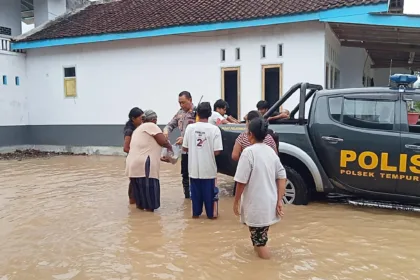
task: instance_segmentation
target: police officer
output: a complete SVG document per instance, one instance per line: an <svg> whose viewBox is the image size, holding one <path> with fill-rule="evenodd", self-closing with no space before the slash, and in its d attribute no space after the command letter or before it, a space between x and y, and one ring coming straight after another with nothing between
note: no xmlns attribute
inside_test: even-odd
<svg viewBox="0 0 420 280"><path fill-rule="evenodd" d="M164 135L168 138L170 134L177 126L181 133L181 136L177 138L176 143L178 145L182 145L184 135L186 127L190 124L195 123L196 119L196 115L192 101L192 95L187 91L182 91L179 95L179 104L181 108L175 115L172 119L166 126L163 131ZM182 181L184 192L185 198L190 198L189 174L188 173L188 154L184 153L181 156L181 167Z"/></svg>

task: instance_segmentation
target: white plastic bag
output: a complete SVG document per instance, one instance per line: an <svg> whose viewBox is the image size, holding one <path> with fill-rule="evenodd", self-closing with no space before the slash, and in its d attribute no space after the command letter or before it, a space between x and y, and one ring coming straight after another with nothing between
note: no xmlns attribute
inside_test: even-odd
<svg viewBox="0 0 420 280"><path fill-rule="evenodd" d="M181 153L181 149L180 146L176 145L172 145L173 153L168 153L168 152L167 148L162 148L161 157L169 157L172 164L176 164L179 158Z"/></svg>

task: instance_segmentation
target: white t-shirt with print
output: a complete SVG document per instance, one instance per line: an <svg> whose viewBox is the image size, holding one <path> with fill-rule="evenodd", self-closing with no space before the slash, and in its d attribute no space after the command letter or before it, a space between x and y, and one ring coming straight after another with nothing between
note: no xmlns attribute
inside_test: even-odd
<svg viewBox="0 0 420 280"><path fill-rule="evenodd" d="M188 163L189 177L196 179L213 179L217 177L217 167L214 152L223 150L221 132L219 128L209 123L198 122L193 124L188 125L186 129L183 141L183 147L188 149Z"/></svg>
<svg viewBox="0 0 420 280"><path fill-rule="evenodd" d="M276 223L280 220L276 213L276 209L278 197L276 179L286 179L286 173L284 168L281 163L279 158L271 147L262 143L257 143L244 149L240 157L234 179L235 181L246 185L242 195L241 206L241 222L252 227L260 227L269 226Z"/></svg>
<svg viewBox="0 0 420 280"><path fill-rule="evenodd" d="M208 120L208 122L214 125L220 125L222 121L226 119L226 118L219 113L215 111L213 111L211 116Z"/></svg>

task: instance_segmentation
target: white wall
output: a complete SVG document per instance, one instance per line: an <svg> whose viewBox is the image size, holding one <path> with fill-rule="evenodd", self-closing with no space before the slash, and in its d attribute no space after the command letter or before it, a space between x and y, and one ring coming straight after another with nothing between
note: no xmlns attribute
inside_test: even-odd
<svg viewBox="0 0 420 280"><path fill-rule="evenodd" d="M420 2L417 0L405 0L404 3L403 13L405 14L416 15L420 15Z"/></svg>
<svg viewBox="0 0 420 280"><path fill-rule="evenodd" d="M34 2L34 19L35 27L37 27L47 22L47 21L52 20L66 12L66 0L33 0Z"/></svg>
<svg viewBox="0 0 420 280"><path fill-rule="evenodd" d="M342 47L339 61L340 65L341 75L341 88L358 87L363 87L369 84L367 80L374 77L371 68L372 61L366 50L362 48ZM364 85L363 83L363 79L364 75L366 77Z"/></svg>
<svg viewBox="0 0 420 280"><path fill-rule="evenodd" d="M316 22L310 23L292 24L269 27L216 32L131 40L29 50L27 60L27 75L30 80L30 87L37 90L28 94L29 110L29 121L31 125L52 124L120 124L126 121L128 112L134 105L144 109L154 109L158 114L160 123L167 123L179 107L177 103L177 96L180 91L187 90L191 92L196 103L203 94L203 101L213 102L221 97L221 67L241 66L241 118L250 110L254 110L256 104L261 98L261 68L263 64L283 64L283 92L298 82L324 83L324 25ZM73 99L64 99L63 78L63 66L76 65L78 98ZM293 108L297 103L298 97L296 94L284 107ZM234 53L236 47L241 49L241 61L235 61ZM267 57L261 60L260 51L261 44L266 46ZM220 63L220 49L226 49L226 62ZM283 43L283 57L277 57L277 46Z"/></svg>
<svg viewBox="0 0 420 280"><path fill-rule="evenodd" d="M26 99L26 87L27 81L25 71L25 55L23 54L1 51L0 52L0 126L19 125L26 125L28 122L28 109ZM2 76L7 75L8 85L3 85ZM15 77L19 77L20 83L19 87L15 83Z"/></svg>
<svg viewBox="0 0 420 280"><path fill-rule="evenodd" d="M392 67L391 72L389 68L378 68L374 69L374 76L375 86L386 87L389 85L389 81L390 73L392 74L390 75L397 74L411 74L410 70L406 68L393 68Z"/></svg>
<svg viewBox="0 0 420 280"><path fill-rule="evenodd" d="M21 7L20 0L0 0L0 26L11 28L12 34L12 36L17 36L21 34L22 27L21 26Z"/></svg>
<svg viewBox="0 0 420 280"><path fill-rule="evenodd" d="M340 72L340 67L339 60L341 47L338 39L328 24L326 22L325 27L325 38L324 55L325 59L324 60L324 64L322 69L324 69L323 73L324 79L321 84L326 88L339 88L341 83L340 81L341 79L341 74L337 74L340 78L338 78L337 82L334 82L335 77L337 68ZM326 64L328 64L329 69L327 74L326 69Z"/></svg>

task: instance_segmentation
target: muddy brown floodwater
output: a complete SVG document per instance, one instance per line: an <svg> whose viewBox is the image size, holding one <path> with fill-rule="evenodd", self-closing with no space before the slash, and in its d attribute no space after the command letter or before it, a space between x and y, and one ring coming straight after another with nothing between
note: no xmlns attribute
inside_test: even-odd
<svg viewBox="0 0 420 280"><path fill-rule="evenodd" d="M190 201L184 199L180 185L179 166L163 165L161 173L161 209L154 213L142 212L127 204L127 180L124 176L124 157L82 157L60 156L47 159L32 159L21 161L0 161L0 280L36 280L139 279L311 279L420 279L420 219L418 215L387 210L374 210L335 204L313 203L306 207L287 206L284 220L271 228L269 234L273 257L268 261L259 260L254 254L250 243L248 230L240 224L232 212L231 178L220 176L219 181L221 189L220 216L219 220L191 219Z"/></svg>

